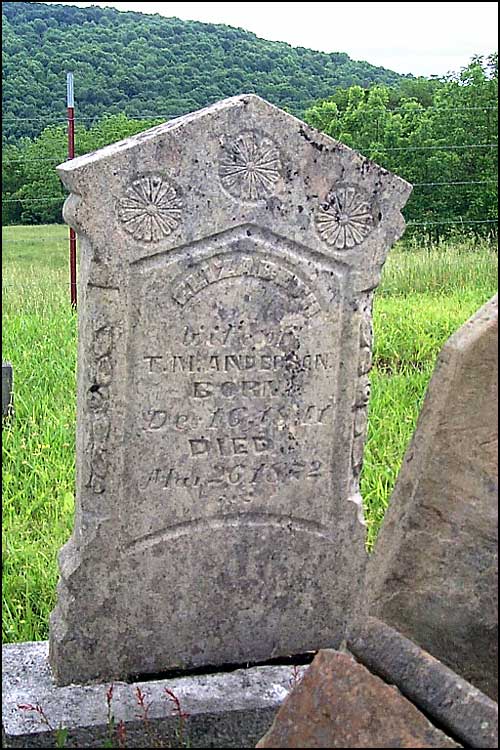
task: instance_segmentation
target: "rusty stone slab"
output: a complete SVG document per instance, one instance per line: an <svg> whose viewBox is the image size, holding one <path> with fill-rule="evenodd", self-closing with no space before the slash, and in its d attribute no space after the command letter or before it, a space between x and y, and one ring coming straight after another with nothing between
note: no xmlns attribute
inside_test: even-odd
<svg viewBox="0 0 500 750"><path fill-rule="evenodd" d="M318 654L300 682L285 700L278 712L271 728L257 744L257 748L439 748L462 747L430 723L426 717L393 686L388 685L358 662L349 654L331 650L321 650Z"/></svg>

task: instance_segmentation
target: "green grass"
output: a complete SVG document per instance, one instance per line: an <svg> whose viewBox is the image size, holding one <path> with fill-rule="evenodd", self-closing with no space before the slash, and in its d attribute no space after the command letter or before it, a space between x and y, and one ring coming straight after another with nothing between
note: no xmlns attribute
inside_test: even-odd
<svg viewBox="0 0 500 750"><path fill-rule="evenodd" d="M54 605L57 576L56 554L71 532L74 505L76 317L69 304L68 229L64 226L8 227L3 230L3 359L13 363L15 418L3 424L3 642L46 639L48 635L48 616ZM368 548L374 544L405 450L409 442L437 354L448 337L497 291L497 253L487 241L457 240L437 247L423 248L414 243L392 249L374 305L375 342L369 427L361 485L368 525Z"/></svg>
<svg viewBox="0 0 500 750"><path fill-rule="evenodd" d="M67 226L10 227L3 230L2 266L3 330L2 357L13 363L15 419L3 425L2 445L3 523L3 642L43 639L47 637L48 614L53 606L57 576L56 552L69 536L74 505L76 317L69 304ZM62 238L56 241L40 241L54 236ZM16 241L29 238L27 243Z"/></svg>

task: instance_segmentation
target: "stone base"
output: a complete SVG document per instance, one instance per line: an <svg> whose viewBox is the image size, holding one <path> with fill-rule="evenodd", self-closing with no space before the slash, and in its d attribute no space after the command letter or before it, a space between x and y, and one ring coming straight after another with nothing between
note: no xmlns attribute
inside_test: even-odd
<svg viewBox="0 0 500 750"><path fill-rule="evenodd" d="M2 416L12 416L13 412L13 371L12 364L8 362L2 362Z"/></svg>
<svg viewBox="0 0 500 750"><path fill-rule="evenodd" d="M302 678L308 666L272 666L268 665L222 672L132 683L116 682L113 686L110 711L114 718L113 746L130 748L155 747L227 748L254 747L272 725L278 710L294 685ZM369 617L363 623L353 624L347 643L350 653L374 675L379 675L388 685L393 685L423 714L462 746L474 748L498 747L498 704L392 628L375 618ZM7 644L2 647L3 674L2 703L3 729L3 747L56 747L56 728L61 727L67 730L66 747L103 747L109 738L108 696L111 684L71 685L60 688L54 684L48 663L48 642ZM144 695L144 705L148 706L146 722L138 698L137 689ZM116 729L122 721L126 736L120 741ZM166 693L166 688L180 701L177 708ZM43 710L44 716L34 709L38 706ZM356 744L351 747L374 746Z"/></svg>
<svg viewBox="0 0 500 750"><path fill-rule="evenodd" d="M258 666L228 672L155 680L131 684L120 682L114 683L111 704L115 727L123 720L126 740L121 746L114 729L114 747L128 747L178 746L213 748L253 747L270 726L279 707L294 683L308 667L278 666ZM56 747L55 730L61 725L68 733L65 747L104 747L103 742L109 737L107 692L111 684L73 685L58 688L53 682L48 663L48 641L3 645L2 650L3 672L2 708L3 724L3 747ZM137 700L137 687L144 695L145 704L149 706L147 723L141 717L141 710ZM181 711L190 715L184 719L179 718L174 704L165 693L166 687L179 699ZM39 704L53 729L43 723L43 717L36 711L18 707Z"/></svg>

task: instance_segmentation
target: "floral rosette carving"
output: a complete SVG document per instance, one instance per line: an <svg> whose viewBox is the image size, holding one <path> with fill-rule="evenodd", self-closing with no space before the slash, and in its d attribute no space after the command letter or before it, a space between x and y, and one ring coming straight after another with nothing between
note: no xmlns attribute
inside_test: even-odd
<svg viewBox="0 0 500 750"><path fill-rule="evenodd" d="M233 197L246 201L254 202L266 198L273 190L280 177L281 165L279 151L275 143L268 137L252 131L241 132L233 142L226 146L219 162L219 175L222 185Z"/></svg>
<svg viewBox="0 0 500 750"><path fill-rule="evenodd" d="M327 196L325 201L316 212L315 217L317 231L324 242L329 246L339 250L350 249L359 244L368 236L374 225L374 220L370 204L365 194L358 188L350 186L342 186L333 189Z"/></svg>
<svg viewBox="0 0 500 750"><path fill-rule="evenodd" d="M158 175L151 175L138 178L129 186L118 204L118 215L126 231L132 235L136 240L148 242L156 242L172 233L180 223L182 211L182 203L177 190L168 180Z"/></svg>

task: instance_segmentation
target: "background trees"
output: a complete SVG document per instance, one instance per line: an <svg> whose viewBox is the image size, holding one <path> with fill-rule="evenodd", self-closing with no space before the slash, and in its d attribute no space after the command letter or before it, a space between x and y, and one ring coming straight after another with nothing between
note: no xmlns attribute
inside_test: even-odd
<svg viewBox="0 0 500 750"><path fill-rule="evenodd" d="M498 69L497 54L487 57L475 57L467 67L442 79L405 81L391 87L376 85L367 90L357 86L338 91L327 100L319 101L305 113L306 120L312 125L350 146L414 184L414 191L405 209L406 220L439 227L441 232L447 227L464 224L477 230L492 231L497 215Z"/></svg>
<svg viewBox="0 0 500 750"><path fill-rule="evenodd" d="M37 115L46 125L64 118L66 71L74 71L79 118L99 118L106 112L122 112L131 117L147 115L168 118L192 111L229 96L254 92L300 116L317 99L327 97L338 87L358 83L369 85L373 82L393 84L402 78L397 73L362 62L354 61L342 53L329 54L264 40L242 29L99 7L81 8L32 2L3 2L2 6L3 26L3 132L9 142L24 136L35 137L41 132L40 120L27 119Z"/></svg>
<svg viewBox="0 0 500 750"><path fill-rule="evenodd" d="M60 222L64 191L54 168L66 158L65 91L66 70L75 71L77 155L86 153L224 97L243 92L255 92L412 182L416 186L404 213L408 220L444 231L461 223L480 232L495 227L497 187L497 56L475 57L465 69L441 79L412 78L352 60L344 53L328 54L263 40L241 29L95 7L82 9L71 6L16 2L1 4L4 16L2 214L3 224Z"/></svg>

